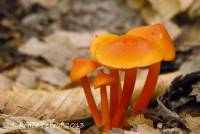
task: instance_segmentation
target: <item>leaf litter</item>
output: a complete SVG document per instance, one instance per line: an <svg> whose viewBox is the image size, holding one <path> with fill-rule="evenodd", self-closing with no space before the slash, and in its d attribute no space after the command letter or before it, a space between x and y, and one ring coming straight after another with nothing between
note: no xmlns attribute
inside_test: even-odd
<svg viewBox="0 0 200 134"><path fill-rule="evenodd" d="M131 128L131 131L124 130L123 133L177 133L185 133L185 125L193 133L198 133L198 119L200 111L198 111L199 102L199 83L192 83L199 75L190 72L199 71L198 64L199 43L198 36L199 23L196 23L195 18L199 16L198 7L198 2L194 0L189 0L185 1L181 0L170 1L152 0L127 0L127 3L121 0L111 1L102 1L94 0L93 2L86 0L82 1L60 0L52 0L50 3L45 0L21 0L15 1L9 0L0 2L0 14L4 17L0 21L0 41L3 45L0 48L0 69L1 73L0 78L0 87L2 90L1 107L0 111L16 118L23 115L24 120L30 120L25 116L30 115L37 120L40 119L48 120L48 118L54 118L60 121L65 121L85 119L91 123L87 118L91 115L87 108L87 104L80 88L72 88L68 76L68 72L73 58L78 56L85 57L89 56L88 49L91 40L96 34L109 32L118 33L122 33L133 27L144 23L151 24L157 22L162 22L168 29L172 36L175 40L177 49L177 57L174 63L164 63L161 69L161 73L166 73L181 69L183 74L192 73L188 75L176 78L169 87L170 83L177 76L181 74L179 73L162 75L157 86L154 98L149 108L144 111L145 118L151 118L151 123L144 122L136 125L137 129ZM137 83L139 83L134 94L138 96L145 77L141 77ZM29 133L43 133L47 130L39 129L25 130ZM53 130L48 133L61 133L66 131L60 130ZM155 107L156 99L161 96L157 109ZM139 11L138 13L127 7L127 5ZM94 128L91 133L98 133L98 129ZM176 101L169 97L174 95L177 96ZM155 114L160 112L154 110L162 110L163 114ZM185 17L190 21L180 21ZM23 130L13 130L14 134ZM77 107L70 105L78 103ZM71 89L63 91L66 87ZM80 96L79 99L73 96ZM133 103L136 99L137 98L133 98ZM146 119L141 118L141 120L150 120ZM178 113L178 120L173 121L177 118ZM168 87L169 90L165 93Z"/></svg>

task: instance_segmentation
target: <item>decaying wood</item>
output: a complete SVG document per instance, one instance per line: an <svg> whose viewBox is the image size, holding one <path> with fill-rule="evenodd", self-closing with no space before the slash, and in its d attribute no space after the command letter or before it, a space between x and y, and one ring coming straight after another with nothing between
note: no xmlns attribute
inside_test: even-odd
<svg viewBox="0 0 200 134"><path fill-rule="evenodd" d="M171 84L170 88L169 89L162 98L162 101L165 106L170 109L177 112L180 112L182 108L187 105L187 104L192 103L191 107L197 104L199 105L198 102L198 93L199 88L198 87L198 83L200 80L200 72L198 71L199 72L194 72L189 74L177 77ZM190 113L191 115L191 110Z"/></svg>
<svg viewBox="0 0 200 134"><path fill-rule="evenodd" d="M59 121L67 120L71 120L89 117L90 113L84 93L81 87L77 87L69 90L59 90L50 92L50 91L35 90L25 89L18 89L14 88L13 91L7 90L9 91L0 92L0 106L1 112L8 115L17 116L29 116L39 118L47 119L51 118L55 119ZM180 75L180 72L176 72L172 73L163 75L160 75L159 79L154 96L155 97L165 92L165 91L169 86L172 80L179 75ZM137 98L145 80L146 72L144 74L138 73L141 75L140 76L137 80L137 82L133 97L133 101ZM93 93L97 103L98 105L100 101L99 95L99 91L94 89Z"/></svg>

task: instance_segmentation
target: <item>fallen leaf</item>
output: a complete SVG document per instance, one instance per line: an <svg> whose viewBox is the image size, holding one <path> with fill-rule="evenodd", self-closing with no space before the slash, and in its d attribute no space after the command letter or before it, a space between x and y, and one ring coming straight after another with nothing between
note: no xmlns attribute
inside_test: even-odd
<svg viewBox="0 0 200 134"><path fill-rule="evenodd" d="M179 3L181 8L181 11L184 11L188 9L189 8L191 8L189 7L193 5L195 0L178 0Z"/></svg>
<svg viewBox="0 0 200 134"><path fill-rule="evenodd" d="M76 48L89 48L90 45L93 38L98 35L108 33L107 31L101 30L96 30L98 31L88 32L81 32L65 31L55 31L51 34L45 37L44 40L48 43L52 43L63 44L67 42L68 40L72 46Z"/></svg>
<svg viewBox="0 0 200 134"><path fill-rule="evenodd" d="M70 81L69 77L67 77L67 75L62 71L57 68L49 67L45 67L37 69L38 76L40 79L41 80L46 81L44 82L48 82L57 86L60 88L62 88L67 85Z"/></svg>
<svg viewBox="0 0 200 134"><path fill-rule="evenodd" d="M199 134L200 130L200 124L199 120L200 122L200 117L194 117L188 116L183 119L187 122L186 123L187 127L192 131L192 134Z"/></svg>
<svg viewBox="0 0 200 134"><path fill-rule="evenodd" d="M80 134L80 130L79 128L75 128L65 125L67 124L55 122L56 121L48 119L46 120L39 120L35 118L31 117L20 116L14 117L16 116L9 116L1 114L0 117L0 118L4 119L4 121L0 123L2 123L2 127L3 131L2 132L0 128L0 130L1 134L7 133L11 133L16 131L17 132L26 133L31 131L31 129L33 134L33 129L37 130L41 130L39 134L47 134L45 133L52 134ZM6 133L5 131L6 129Z"/></svg>
<svg viewBox="0 0 200 134"><path fill-rule="evenodd" d="M10 78L3 74L0 74L0 90L10 90L12 85L12 83L11 79L8 79Z"/></svg>
<svg viewBox="0 0 200 134"><path fill-rule="evenodd" d="M155 11L157 11L157 12L161 18L165 21L170 19L180 12L181 10L180 5L178 0L169 0L165 1L161 0L148 0L152 6Z"/></svg>
<svg viewBox="0 0 200 134"><path fill-rule="evenodd" d="M46 0L26 0L29 1L30 4L38 4L42 6L47 8L51 8L55 6L56 6L56 5L58 2L58 0L50 0L52 1Z"/></svg>
<svg viewBox="0 0 200 134"><path fill-rule="evenodd" d="M154 128L149 126L146 124L140 124L138 125L137 126L137 130L138 134L160 134L160 131L158 129L154 129Z"/></svg>
<svg viewBox="0 0 200 134"><path fill-rule="evenodd" d="M162 133L167 134L188 134L188 132L176 127L172 128L168 128L161 131Z"/></svg>
<svg viewBox="0 0 200 134"><path fill-rule="evenodd" d="M178 43L177 47L177 50L183 51L183 52L191 49L195 49L199 47L200 47L200 43L199 36L198 36L200 33L200 22L198 21L196 22L194 23L196 24L190 25L185 25L182 27L182 31L183 31L181 35L178 40L177 45Z"/></svg>
<svg viewBox="0 0 200 134"><path fill-rule="evenodd" d="M182 28L180 27L175 23L172 20L176 15L186 11L188 9L193 5L193 1L195 0L169 0L165 1L161 0L127 0L128 5L132 8L140 11L141 13L141 15L146 23L149 24L162 23L167 29L170 35L173 39L175 39L180 36L182 32Z"/></svg>
<svg viewBox="0 0 200 134"><path fill-rule="evenodd" d="M144 118L144 116L139 114L140 115L137 115L133 120L132 118L128 119L128 123L132 126L137 125L135 126L145 124L151 127L153 127L153 121L149 119Z"/></svg>
<svg viewBox="0 0 200 134"><path fill-rule="evenodd" d="M127 0L127 3L129 7L137 10L141 10L145 5L147 1L145 0Z"/></svg>
<svg viewBox="0 0 200 134"><path fill-rule="evenodd" d="M93 37L99 33L105 33L105 31L86 32L82 33L77 32L61 31L56 31L51 34L45 37L44 37L43 41L41 41L37 38L33 37L30 39L24 44L19 47L18 51L25 54L37 57L42 57L52 65L65 71L68 71L71 66L72 60L76 57L88 57L89 53L88 48L90 44Z"/></svg>
<svg viewBox="0 0 200 134"><path fill-rule="evenodd" d="M182 32L181 28L176 24L170 20L163 20L161 16L156 13L151 7L146 7L141 11L141 15L143 16L145 22L149 24L162 23L166 28L170 35L172 39L176 39Z"/></svg>
<svg viewBox="0 0 200 134"><path fill-rule="evenodd" d="M57 90L56 92L55 90L51 92L49 91L34 90L22 89L13 89L13 91L7 91L1 92L0 90L0 109L2 109L3 113L10 115L17 116L29 116L38 118L42 118L46 119L51 118L61 121L72 120L78 119L85 118L90 116L90 111L87 105L87 102L82 88L78 87L76 88L75 88L63 91ZM155 95L159 95L165 92L165 90L169 87L170 81L172 81L176 76L180 74L181 73L171 73L173 74L161 75L160 75L156 90L155 91ZM143 84L143 82L138 82L138 84L136 84L136 87L134 92L133 99L134 101L138 96L140 91L141 91ZM100 103L99 91L94 89L93 94L97 104L99 105ZM139 79L144 79L145 78L141 75L142 78L137 78ZM153 96L156 97L158 96Z"/></svg>
<svg viewBox="0 0 200 134"><path fill-rule="evenodd" d="M123 134L124 132L124 130L120 128L111 128L113 129L109 132L112 134Z"/></svg>
<svg viewBox="0 0 200 134"><path fill-rule="evenodd" d="M189 16L193 17L197 17L200 16L200 5L199 0L194 0L194 1L191 6L188 13L189 15Z"/></svg>
<svg viewBox="0 0 200 134"><path fill-rule="evenodd" d="M154 91L154 95L153 98L157 98L158 96L162 96L166 91L165 87L169 87L169 86L174 79L175 78L178 76L180 76L182 73L179 71L177 71L172 73L160 75L155 89ZM137 100L142 89L144 85L148 71L146 70L138 70L135 88L133 94L132 98L134 102L135 101Z"/></svg>
<svg viewBox="0 0 200 134"><path fill-rule="evenodd" d="M26 88L33 89L37 87L37 77L36 73L32 70L30 70L24 67L21 67L19 71L19 73L15 83L13 84L16 86L20 88Z"/></svg>
<svg viewBox="0 0 200 134"><path fill-rule="evenodd" d="M45 51L47 51L48 47L49 46L45 44L45 43L34 37L33 37L29 39L25 44L20 47L19 47L18 51L22 53L24 53L28 55L35 56L39 56Z"/></svg>
<svg viewBox="0 0 200 134"><path fill-rule="evenodd" d="M199 71L200 65L200 59L199 61L200 57L200 54L196 54L198 55L194 55L192 60L188 61L186 61L181 65L180 69L183 73L184 71L184 74L189 74L190 73Z"/></svg>
<svg viewBox="0 0 200 134"><path fill-rule="evenodd" d="M199 105L196 98L197 96L198 95L191 91L193 91L193 86L197 85L200 80L200 72L198 71L199 72L194 72L186 75L180 76L175 79L174 80L171 84L168 91L162 96L162 101L165 106L173 111L180 112L180 110L185 110L183 109L185 105L190 103L191 101L192 103L191 107L192 106L196 104L197 104L197 109ZM194 87L194 90L199 90L198 88L196 89ZM198 93L197 91L196 93ZM192 93L194 94L191 94ZM191 111L190 112L191 114Z"/></svg>
<svg viewBox="0 0 200 134"><path fill-rule="evenodd" d="M192 91L190 94L191 96L195 96L196 97L196 101L199 102L200 102L200 81L198 82L194 85L192 87L193 90Z"/></svg>
<svg viewBox="0 0 200 134"><path fill-rule="evenodd" d="M89 128L82 132L82 134L100 134L100 133L97 127L93 126Z"/></svg>
<svg viewBox="0 0 200 134"><path fill-rule="evenodd" d="M122 134L138 134L138 132L130 131L124 130L124 133Z"/></svg>

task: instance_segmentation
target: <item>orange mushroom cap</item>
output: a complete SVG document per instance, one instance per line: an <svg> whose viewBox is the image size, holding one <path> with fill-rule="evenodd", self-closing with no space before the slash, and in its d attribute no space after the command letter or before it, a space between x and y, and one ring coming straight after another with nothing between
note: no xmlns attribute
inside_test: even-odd
<svg viewBox="0 0 200 134"><path fill-rule="evenodd" d="M96 36L96 38L92 41L90 49L91 55L94 56L95 52L98 47L99 46L103 44L109 44L119 38L119 36L112 34L103 34L105 35Z"/></svg>
<svg viewBox="0 0 200 134"><path fill-rule="evenodd" d="M165 56L163 60L170 61L174 59L175 57L175 49L172 41L167 31L163 25L161 24L154 24L154 25L138 27L139 28L135 28L127 32L127 35L133 36L140 37L144 38L150 41L155 43L156 44L165 52Z"/></svg>
<svg viewBox="0 0 200 134"><path fill-rule="evenodd" d="M70 71L70 77L72 81L78 80L83 77L94 71L98 66L98 65L95 61L88 59L86 59L76 58L73 63L73 65Z"/></svg>
<svg viewBox="0 0 200 134"><path fill-rule="evenodd" d="M150 65L156 63L160 61L164 58L165 54L162 49L150 41L140 37L136 37L125 35L118 37L118 39L108 44L108 43L102 44L98 46L95 51L94 56L97 62L106 66L114 68L126 69L138 67L142 67Z"/></svg>
<svg viewBox="0 0 200 134"><path fill-rule="evenodd" d="M114 80L114 76L113 78L112 76L107 74L100 70L99 70L96 77L93 82L95 88L97 88L103 85L109 84L113 82L114 82L115 78Z"/></svg>

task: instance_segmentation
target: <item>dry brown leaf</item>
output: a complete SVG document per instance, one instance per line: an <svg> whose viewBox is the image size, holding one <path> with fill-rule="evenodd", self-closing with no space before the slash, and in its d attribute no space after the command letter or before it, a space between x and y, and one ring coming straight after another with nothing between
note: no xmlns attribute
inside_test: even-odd
<svg viewBox="0 0 200 134"><path fill-rule="evenodd" d="M141 12L142 17L143 17L145 22L149 24L162 23L164 26L165 24L165 26L168 31L170 35L173 39L177 38L181 33L181 30L179 26L170 20L165 20L160 16L162 15L160 15L149 6L146 6Z"/></svg>
<svg viewBox="0 0 200 134"><path fill-rule="evenodd" d="M141 11L141 14L144 20L147 24L161 23L165 25L170 35L173 39L176 39L182 32L180 27L171 20L178 14L187 10L192 5L193 5L194 0L140 0L127 0L127 2L129 6L130 7L137 10Z"/></svg>
<svg viewBox="0 0 200 134"><path fill-rule="evenodd" d="M19 52L24 53L28 55L35 56L40 56L47 60L49 63L56 67L61 68L63 69L68 67L69 65L65 64L68 62L66 61L71 61L74 56L73 51L74 53L75 49L69 42L68 38L62 39L62 41L58 42L52 42L51 40L48 42L44 42L40 41L36 38L31 38L30 40L20 47L18 48ZM54 37L57 38L59 37Z"/></svg>
<svg viewBox="0 0 200 134"><path fill-rule="evenodd" d="M4 120L1 122L2 126L0 130L0 133L2 134L11 133L16 134L14 133L20 132L25 134L29 133L29 134L33 133L31 134L80 134L80 129L78 128L73 128L68 126L62 122L62 123L55 122L54 120L48 120L50 119L44 120L39 120L35 118L31 117L19 116L17 117L9 116L1 114L0 117L0 118Z"/></svg>
<svg viewBox="0 0 200 134"><path fill-rule="evenodd" d="M149 119L144 118L144 116L142 115L137 115L134 119L134 120L130 118L129 120L128 118L128 123L131 125L135 125L133 124L137 125L140 125L145 124L151 127L153 127L153 121Z"/></svg>
<svg viewBox="0 0 200 134"><path fill-rule="evenodd" d="M47 8L51 8L55 6L56 6L56 5L58 2L58 0L27 0L27 4L29 1L29 4L38 4L42 6Z"/></svg>
<svg viewBox="0 0 200 134"><path fill-rule="evenodd" d="M13 75L12 70L10 70L4 74L7 76L15 80L16 81L12 84L7 83L8 88L6 89L10 89L9 86L12 86L25 89L35 89L39 87L41 82L51 83L48 85L53 86L54 86L57 88L64 88L70 81L68 75L67 77L67 73L58 68L52 67L46 67L43 65L38 64L37 62L31 62L33 63L28 62L25 66L19 66L14 75L14 78ZM7 82L2 80L2 85L4 81L5 82ZM9 72L10 71L12 72Z"/></svg>
<svg viewBox="0 0 200 134"><path fill-rule="evenodd" d="M186 10L191 6L192 6L192 5L195 0L178 0L179 3L181 8L181 11L185 11Z"/></svg>
<svg viewBox="0 0 200 134"><path fill-rule="evenodd" d="M51 67L45 67L37 69L37 72L39 76L37 76L41 79L40 80L46 81L44 82L48 82L59 87L60 88L62 88L67 85L70 81L69 77L66 76L68 75L64 74L66 73L57 68Z"/></svg>
<svg viewBox="0 0 200 134"><path fill-rule="evenodd" d="M84 133L81 134L100 134L100 133L97 127L93 126L89 128L82 132Z"/></svg>
<svg viewBox="0 0 200 134"><path fill-rule="evenodd" d="M183 74L188 74L194 72L199 71L200 65L200 59L199 61L200 57L200 54L196 54L198 55L195 55L191 61L187 61L182 64L180 68L181 71L185 73Z"/></svg>
<svg viewBox="0 0 200 134"><path fill-rule="evenodd" d="M17 116L28 116L47 119L50 118L56 119L60 121L67 120L71 120L83 118L90 116L90 111L87 105L87 102L83 92L82 88L78 87L70 90L60 91L61 90L51 92L38 90L19 89L15 89L12 91L8 91L0 92L0 109L2 109L3 113L10 115ZM155 94L156 96L161 94L169 87L170 83L176 76L180 74L181 73L177 72L173 73L164 75L160 75L156 90L155 89ZM135 100L138 96L140 91L141 91L145 78L145 72L142 76L141 74L140 77L136 83L136 87L134 93L133 100ZM99 92L100 91L96 90L92 93L94 93L94 97L96 100L97 104L99 104L100 100L99 96Z"/></svg>
<svg viewBox="0 0 200 134"><path fill-rule="evenodd" d="M127 0L128 6L134 9L141 10L145 9L145 8L150 6L153 10L155 10L157 15L161 17L163 21L169 20L173 18L173 17L179 13L184 11L188 9L191 5L193 5L194 0L162 0Z"/></svg>
<svg viewBox="0 0 200 134"><path fill-rule="evenodd" d="M145 5L146 4L146 0L127 0L127 3L129 7L137 10L141 10Z"/></svg>
<svg viewBox="0 0 200 134"><path fill-rule="evenodd" d="M34 37L33 37L29 39L25 44L20 47L19 47L18 51L22 53L24 53L28 55L35 56L40 56L48 47L45 43Z"/></svg>
<svg viewBox="0 0 200 134"><path fill-rule="evenodd" d="M198 0L194 0L194 1L191 6L189 10L189 16L193 17L197 17L200 16L200 1Z"/></svg>
<svg viewBox="0 0 200 134"><path fill-rule="evenodd" d="M137 131L138 134L160 134L160 131L154 128L153 127L153 121L149 119L145 119L143 115L138 115L133 119L135 120L129 119L128 121L130 125L136 125L137 127L136 131Z"/></svg>
<svg viewBox="0 0 200 134"><path fill-rule="evenodd" d="M200 132L200 117L196 117L186 116L184 119L186 122L187 127L192 131L192 134L199 134Z"/></svg>
<svg viewBox="0 0 200 134"><path fill-rule="evenodd" d="M200 30L200 22L198 22L193 25L186 25L182 27L182 30L183 32L180 37L178 41L178 44L180 44L177 49L181 51L186 51L196 47L200 47L200 42L199 38Z"/></svg>
<svg viewBox="0 0 200 134"><path fill-rule="evenodd" d="M176 72L170 73L168 74L164 74L159 76L158 82L156 86L156 88L154 92L154 97L152 98L155 98L164 94L166 90L169 86L173 80L173 79L182 74L182 73L178 71ZM134 90L133 95L132 97L133 101L137 100L137 99L144 84L147 73L147 70L141 70L141 71L139 70L137 74L136 87Z"/></svg>
<svg viewBox="0 0 200 134"><path fill-rule="evenodd" d="M194 96L196 96L197 103L198 102L200 102L200 82L197 82L197 84L192 86L193 89L191 93L190 94Z"/></svg>
<svg viewBox="0 0 200 134"><path fill-rule="evenodd" d="M37 78L36 73L32 70L30 70L24 67L21 67L19 71L19 74L14 85L20 88L28 88L32 89L37 87Z"/></svg>
<svg viewBox="0 0 200 134"><path fill-rule="evenodd" d="M2 74L0 74L0 90L10 90L11 88L12 82L6 75Z"/></svg>
<svg viewBox="0 0 200 134"><path fill-rule="evenodd" d="M148 0L152 6L155 11L158 11L156 12L160 15L158 16L161 16L164 21L168 20L175 16L175 15L181 11L180 5L178 1L179 0Z"/></svg>
<svg viewBox="0 0 200 134"><path fill-rule="evenodd" d="M160 134L160 131L156 129L154 129L154 128L149 126L146 124L141 124L137 126L137 130L138 134Z"/></svg>
<svg viewBox="0 0 200 134"><path fill-rule="evenodd" d="M64 31L56 31L51 34L45 37L44 37L43 41L41 41L37 38L33 37L26 42L26 43L19 47L18 51L25 54L33 56L40 57L39 56L43 58L55 67L59 68L66 71L71 67L72 60L76 57L86 57L89 55L88 50L86 50L89 46L93 37L101 33L105 33L105 31L83 32L85 33L74 32Z"/></svg>
<svg viewBox="0 0 200 134"><path fill-rule="evenodd" d="M73 47L78 48L87 48L89 47L92 40L95 36L100 34L107 33L107 31L101 30L96 30L98 31L90 32L80 32L64 31L56 31L48 36L46 36L44 40L49 43L56 43L61 44L66 43L66 40L68 40Z"/></svg>

